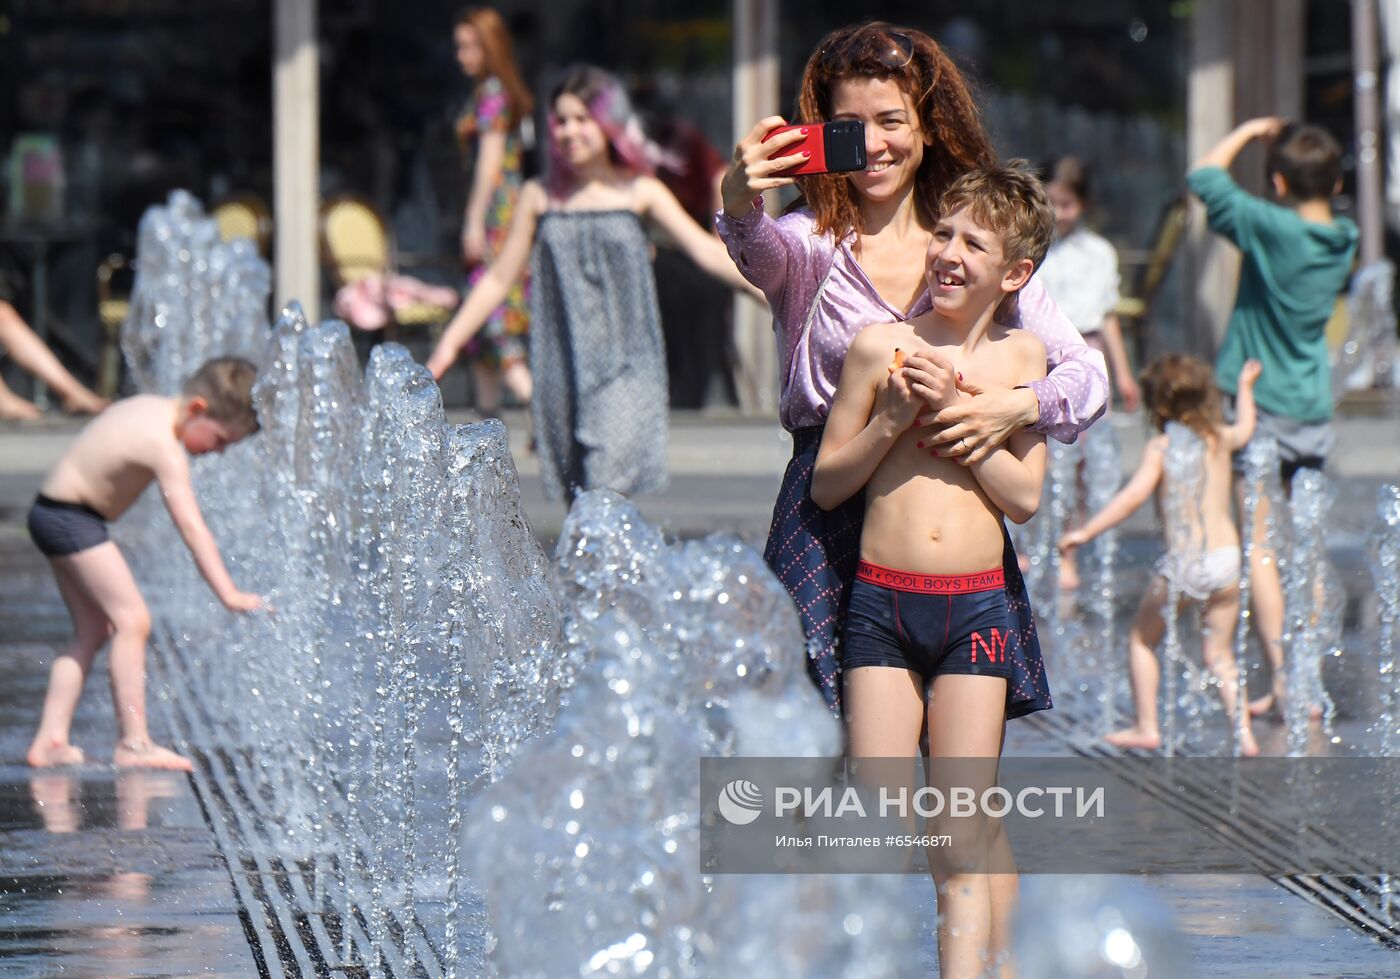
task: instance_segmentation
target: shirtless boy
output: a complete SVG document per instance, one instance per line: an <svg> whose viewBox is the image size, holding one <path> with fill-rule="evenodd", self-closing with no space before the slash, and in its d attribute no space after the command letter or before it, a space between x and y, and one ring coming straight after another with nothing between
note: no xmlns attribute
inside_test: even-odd
<svg viewBox="0 0 1400 979"><path fill-rule="evenodd" d="M30 765L40 767L82 763L83 752L69 742L70 727L84 681L98 650L111 636L110 680L120 736L113 756L116 766L191 770L190 760L149 740L145 702L145 648L150 629L150 614L125 559L107 534L107 523L126 511L153 479L157 482L167 507L198 568L217 597L231 612L259 609L262 599L235 587L200 512L191 483L188 456L220 451L258 430L251 394L257 368L238 357L207 361L190 379L179 397L140 395L116 402L87 425L44 482L27 520L32 539L49 560L74 625L74 638L53 663L40 726L26 757Z"/></svg>
<svg viewBox="0 0 1400 979"><path fill-rule="evenodd" d="M968 389L989 383L1012 388L1045 376L1046 348L1032 333L1002 326L996 312L1010 305L1048 249L1054 215L1035 176L1016 166L973 171L955 181L943 195L925 263L933 309L908 321L869 326L858 335L848 353L814 467L811 497L827 510L866 490L859 568L852 592L841 652L849 752L855 758L912 758L919 754L920 732L926 721L930 757L995 759L1000 755L1009 669L1004 644L1012 623L1003 584L1004 516L1023 523L1038 509L1046 456L1043 436L1024 430L977 463L932 457L919 446L920 429L910 429L919 414L948 405L961 395L941 382L950 364ZM942 871L934 865L939 895L941 976L997 975L1009 943L1015 877Z"/></svg>

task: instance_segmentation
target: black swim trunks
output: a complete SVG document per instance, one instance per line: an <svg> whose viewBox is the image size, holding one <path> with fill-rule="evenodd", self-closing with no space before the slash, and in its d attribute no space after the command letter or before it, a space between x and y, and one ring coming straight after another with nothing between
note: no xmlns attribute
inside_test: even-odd
<svg viewBox="0 0 1400 979"><path fill-rule="evenodd" d="M1007 658L1007 644L1012 624L1005 597L1003 568L970 575L931 575L899 571L860 561L849 605L841 661L843 672L865 666L895 667L919 673L926 682L941 674L970 674L1010 678L1012 670Z"/></svg>
<svg viewBox="0 0 1400 979"><path fill-rule="evenodd" d="M109 538L106 519L92 508L84 504L54 500L39 493L28 515L28 528L31 537L42 553L49 557L67 556L105 543Z"/></svg>

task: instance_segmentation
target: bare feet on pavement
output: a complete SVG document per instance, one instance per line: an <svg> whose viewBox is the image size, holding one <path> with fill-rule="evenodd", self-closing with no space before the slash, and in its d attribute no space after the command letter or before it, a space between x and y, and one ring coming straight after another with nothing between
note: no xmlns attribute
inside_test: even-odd
<svg viewBox="0 0 1400 979"><path fill-rule="evenodd" d="M1111 745L1122 748L1134 748L1146 750L1155 750L1161 747L1161 739L1160 732L1147 732L1133 726L1104 736L1104 740Z"/></svg>
<svg viewBox="0 0 1400 979"><path fill-rule="evenodd" d="M190 760L169 749L157 745L147 740L127 740L118 743L113 758L114 764L119 768L149 768L184 771L188 772L194 770Z"/></svg>
<svg viewBox="0 0 1400 979"><path fill-rule="evenodd" d="M63 399L62 404L64 411L70 414L87 414L91 415L99 413L111 404L110 399L103 398L84 388Z"/></svg>
<svg viewBox="0 0 1400 979"><path fill-rule="evenodd" d="M80 748L66 742L46 741L36 740L31 746L25 758L30 766L40 768L82 764L86 759Z"/></svg>
<svg viewBox="0 0 1400 979"><path fill-rule="evenodd" d="M22 398L12 395L7 397L0 398L0 420L13 421L32 421L42 418L42 412L36 405Z"/></svg>

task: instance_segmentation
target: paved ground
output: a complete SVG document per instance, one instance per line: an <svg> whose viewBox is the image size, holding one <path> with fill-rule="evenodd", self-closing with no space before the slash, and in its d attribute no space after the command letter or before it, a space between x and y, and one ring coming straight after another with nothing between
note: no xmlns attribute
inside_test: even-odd
<svg viewBox="0 0 1400 979"><path fill-rule="evenodd" d="M149 774L118 774L101 762L111 753L112 725L104 675L93 676L74 733L95 761L80 769L55 775L34 775L21 761L38 712L52 646L66 638L66 619L45 567L28 543L20 522L39 481L78 428L74 422L56 420L33 426L0 426L0 976L256 976L232 888L188 778ZM1257 877L1175 877L1148 882L1174 910L1200 976L1392 976L1400 973L1400 956L1347 929L1334 917ZM723 529L760 543L790 446L774 423L690 415L674 419L670 456L672 483L668 493L639 500L644 515L682 537ZM1347 418L1334 464L1335 483L1351 514L1369 514L1379 482L1400 478L1400 430L1393 418L1377 414ZM551 541L563 520L563 507L543 500L523 415L508 416L527 512L540 538ZM1117 419L1128 465L1135 460L1142 435L1134 419ZM1031 755L1047 748L1028 727L1019 727L1009 748ZM1368 522L1358 515L1334 532L1359 543ZM1134 526L1145 531L1151 517L1142 515ZM1028 895L1044 884L1030 881Z"/></svg>

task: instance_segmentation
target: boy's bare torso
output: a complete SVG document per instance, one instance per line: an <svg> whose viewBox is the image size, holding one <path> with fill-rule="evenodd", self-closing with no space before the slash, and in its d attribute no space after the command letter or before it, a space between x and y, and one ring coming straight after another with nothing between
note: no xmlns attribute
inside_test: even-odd
<svg viewBox="0 0 1400 979"><path fill-rule="evenodd" d="M175 434L179 399L150 395L139 395L115 403L88 423L42 485L41 493L55 500L85 504L112 521L124 513L157 475L174 467L188 467L185 450Z"/></svg>
<svg viewBox="0 0 1400 979"><path fill-rule="evenodd" d="M970 574L1001 567L1003 558L1003 515L986 495L970 469L954 460L932 456L928 449L918 448L918 442L930 436L930 428L914 427L900 435L868 481L861 544L862 559L894 569L935 574ZM891 359L897 347L909 352L930 348L947 356L966 380L975 384L1013 387L1027 380L1027 358L1045 359L1043 349L1022 331L992 325L970 354L957 345L931 345L918 334L921 318L874 328L887 340Z"/></svg>

